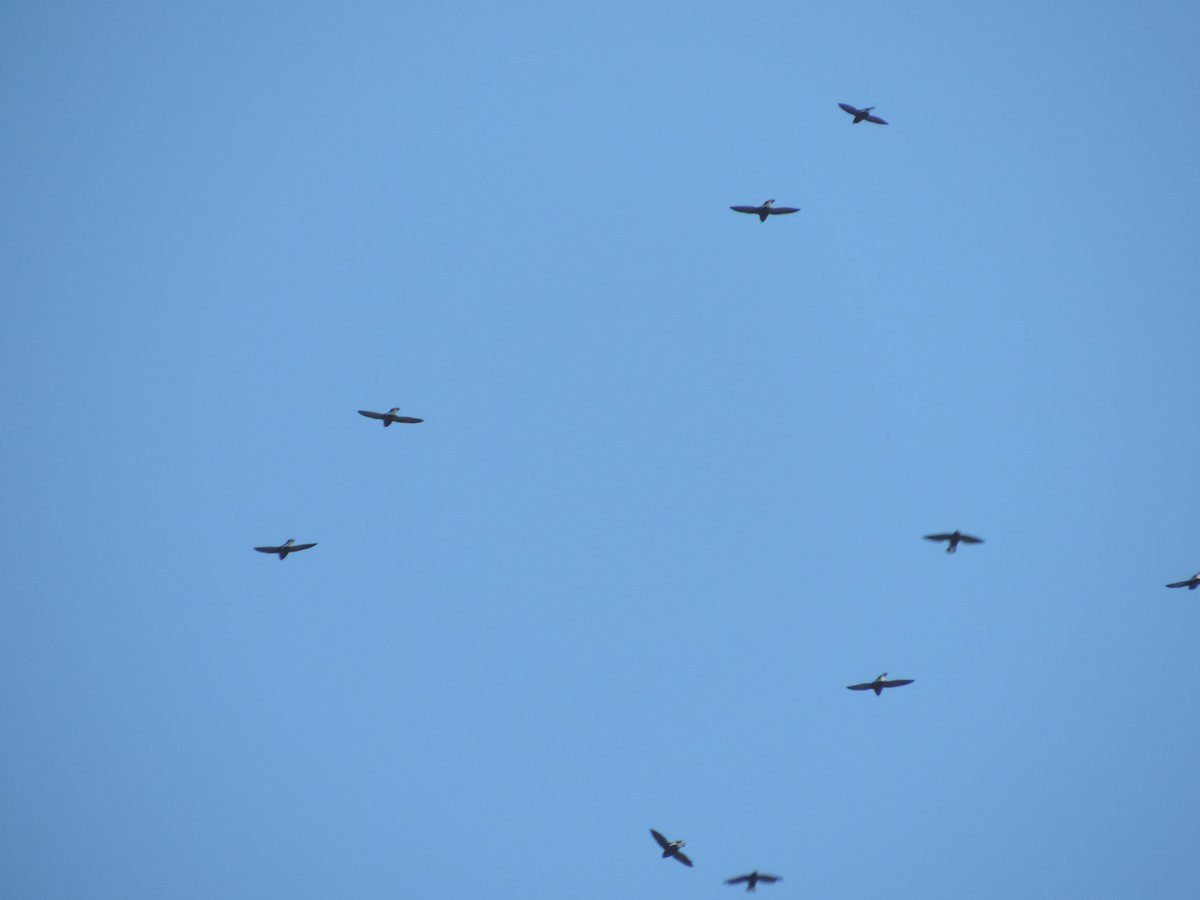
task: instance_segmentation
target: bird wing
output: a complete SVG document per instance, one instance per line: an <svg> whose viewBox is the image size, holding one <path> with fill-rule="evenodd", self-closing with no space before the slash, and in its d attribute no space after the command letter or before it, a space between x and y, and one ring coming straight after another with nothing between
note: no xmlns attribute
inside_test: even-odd
<svg viewBox="0 0 1200 900"><path fill-rule="evenodd" d="M259 552L266 553L275 554L280 552L281 548L279 547L263 546L265 547L255 547L254 549Z"/></svg>
<svg viewBox="0 0 1200 900"><path fill-rule="evenodd" d="M865 116L866 121L871 122L877 124L886 125L889 123L878 116L868 114L870 115Z"/></svg>
<svg viewBox="0 0 1200 900"><path fill-rule="evenodd" d="M424 419L407 416L393 416L392 420L398 423L420 423L424 421Z"/></svg>
<svg viewBox="0 0 1200 900"><path fill-rule="evenodd" d="M782 880L781 876L777 876L762 874L757 875L760 882L770 883L774 883Z"/></svg>
<svg viewBox="0 0 1200 900"><path fill-rule="evenodd" d="M316 546L316 542L312 543L294 545L288 548L288 552L294 552L309 549Z"/></svg>
<svg viewBox="0 0 1200 900"><path fill-rule="evenodd" d="M693 867L693 864L689 857L681 851L677 851L672 855L683 864L689 867Z"/></svg>
<svg viewBox="0 0 1200 900"><path fill-rule="evenodd" d="M960 542L971 544L978 544L984 542L983 539L963 534L959 538Z"/></svg>
<svg viewBox="0 0 1200 900"><path fill-rule="evenodd" d="M847 686L847 689L856 691L869 690L874 688L875 683L862 683L854 685Z"/></svg>
<svg viewBox="0 0 1200 900"><path fill-rule="evenodd" d="M1169 588L1179 588L1188 587L1192 582L1190 579L1188 580L1169 584L1165 585ZM264 549L262 548L255 548L258 549Z"/></svg>
<svg viewBox="0 0 1200 900"><path fill-rule="evenodd" d="M744 875L729 879L728 879L723 883L727 884L737 884L749 881L750 877L749 875Z"/></svg>
<svg viewBox="0 0 1200 900"><path fill-rule="evenodd" d="M800 211L800 208L778 207L774 207L767 210L768 214L773 215L788 214Z"/></svg>
<svg viewBox="0 0 1200 900"><path fill-rule="evenodd" d="M942 534L933 534L924 536L924 539L932 541L946 541L951 540L954 536L948 533L944 533Z"/></svg>
<svg viewBox="0 0 1200 900"><path fill-rule="evenodd" d="M660 833L653 829L649 829L657 843L664 849L668 849L671 843Z"/></svg>
<svg viewBox="0 0 1200 900"><path fill-rule="evenodd" d="M890 688L902 686L910 684L914 682L914 679L895 679L886 681L880 683L882 687Z"/></svg>
<svg viewBox="0 0 1200 900"><path fill-rule="evenodd" d="M730 209L741 213L755 214L759 213L759 207L740 205L738 206L731 206Z"/></svg>
<svg viewBox="0 0 1200 900"><path fill-rule="evenodd" d="M386 418L386 414L379 413L370 411L358 410L358 413L363 416L374 419L382 419Z"/></svg>
<svg viewBox="0 0 1200 900"><path fill-rule="evenodd" d="M844 111L849 114L854 115L858 115L860 111L856 108L848 104L844 103L839 103L838 106Z"/></svg>

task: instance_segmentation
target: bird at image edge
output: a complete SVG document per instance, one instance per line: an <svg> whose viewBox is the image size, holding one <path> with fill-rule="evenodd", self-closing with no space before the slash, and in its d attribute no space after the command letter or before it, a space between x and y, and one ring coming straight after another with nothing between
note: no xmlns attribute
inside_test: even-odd
<svg viewBox="0 0 1200 900"><path fill-rule="evenodd" d="M1181 588L1185 587L1191 590L1195 590L1200 584L1200 573L1197 573L1190 578L1184 581L1177 582L1166 585L1169 588Z"/></svg>

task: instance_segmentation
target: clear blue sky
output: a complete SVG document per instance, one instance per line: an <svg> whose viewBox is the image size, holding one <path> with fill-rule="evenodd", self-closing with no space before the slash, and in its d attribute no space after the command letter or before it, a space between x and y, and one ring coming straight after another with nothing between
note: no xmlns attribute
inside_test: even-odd
<svg viewBox="0 0 1200 900"><path fill-rule="evenodd" d="M1200 717L1194 690L1200 594L1162 587L1200 570L1198 293L1200 7L1193 3L612 3L8 2L0 6L1 366L5 389L0 647L0 896L22 900L249 898L735 899L721 880L756 868L785 876L759 896L786 898L1192 898L1200 896ZM988 540L950 557L920 535L958 527ZM660 860L648 828L687 840L695 869ZM844 689L885 671L917 682L878 698ZM763 223L727 209L769 198L803 211ZM385 430L354 411L398 406L426 423ZM319 545L281 563L250 548L293 538ZM874 105L890 126L852 125L837 102Z"/></svg>

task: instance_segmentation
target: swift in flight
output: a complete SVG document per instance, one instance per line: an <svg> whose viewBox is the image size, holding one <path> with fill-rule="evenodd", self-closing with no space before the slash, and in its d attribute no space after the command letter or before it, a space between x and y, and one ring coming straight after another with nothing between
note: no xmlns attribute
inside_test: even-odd
<svg viewBox="0 0 1200 900"><path fill-rule="evenodd" d="M887 673L883 673L876 679L872 682L859 684L848 686L848 690L860 691L873 690L877 697L881 695L883 689L904 686L913 683L914 679L899 679L887 680Z"/></svg>
<svg viewBox="0 0 1200 900"><path fill-rule="evenodd" d="M684 841L669 841L660 833L653 829L650 829L651 833L656 841L663 849L662 858L672 857L688 867L693 867L693 864L689 857L682 852L681 848L686 845Z"/></svg>
<svg viewBox="0 0 1200 900"><path fill-rule="evenodd" d="M948 541L947 553L955 553L959 543L974 544L984 543L983 539L964 534L957 530L952 533L933 534L924 536L924 539L937 542Z"/></svg>
<svg viewBox="0 0 1200 900"><path fill-rule="evenodd" d="M286 543L280 546L270 546L254 547L256 551L264 553L277 554L281 561L285 559L289 553L302 551L316 546L316 543L296 544L294 539L289 539Z"/></svg>
<svg viewBox="0 0 1200 900"><path fill-rule="evenodd" d="M726 880L725 884L731 885L743 883L747 883L746 892L755 892L757 883L765 883L770 884L782 880L781 877L760 873L755 871L747 875L744 875Z"/></svg>
<svg viewBox="0 0 1200 900"><path fill-rule="evenodd" d="M397 415L399 408L393 408L385 413L360 410L357 412L362 416L374 419L382 420L385 428L394 423L414 424L423 422L423 419L413 417Z"/></svg>
<svg viewBox="0 0 1200 900"><path fill-rule="evenodd" d="M743 205L731 206L730 209L742 213L759 215L760 222L765 222L768 216L773 215L781 215L794 213L800 211L799 208L780 207L776 209L773 205L775 202L774 198L766 201L760 206L756 207Z"/></svg>
<svg viewBox="0 0 1200 900"><path fill-rule="evenodd" d="M844 111L854 117L852 124L857 124L864 120L877 124L884 125L889 123L885 120L872 114L873 106L859 109L849 104L843 103L838 103L839 107Z"/></svg>

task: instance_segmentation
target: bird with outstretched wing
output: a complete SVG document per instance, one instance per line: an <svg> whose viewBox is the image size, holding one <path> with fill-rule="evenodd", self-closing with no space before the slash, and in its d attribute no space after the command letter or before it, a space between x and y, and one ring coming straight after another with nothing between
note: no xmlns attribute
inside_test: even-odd
<svg viewBox="0 0 1200 900"><path fill-rule="evenodd" d="M773 215L781 215L794 213L800 211L800 208L780 207L774 207L775 199L769 199L759 206L754 206L738 205L729 207L732 210L741 213L758 215L761 222L765 222L768 216Z"/></svg>
<svg viewBox="0 0 1200 900"><path fill-rule="evenodd" d="M983 539L962 533L957 530L951 533L944 533L925 535L924 539L936 542L948 542L946 553L955 553L959 543L972 544L980 544L984 542Z"/></svg>
<svg viewBox="0 0 1200 900"><path fill-rule="evenodd" d="M672 857L688 867L693 867L693 864L689 857L680 850L687 843L683 841L668 841L666 837L654 829L650 829L651 834L663 850L662 858Z"/></svg>
<svg viewBox="0 0 1200 900"><path fill-rule="evenodd" d="M281 561L286 558L289 553L296 552L309 549L316 546L316 543L296 544L294 539L289 539L285 544L278 546L267 546L255 547L254 549L259 552L271 554L277 554Z"/></svg>
<svg viewBox="0 0 1200 900"><path fill-rule="evenodd" d="M868 121L875 124L886 125L889 123L879 117L872 114L873 106L860 109L845 103L838 103L838 106L844 111L854 117L852 124L857 124L862 121Z"/></svg>
<svg viewBox="0 0 1200 900"><path fill-rule="evenodd" d="M847 689L857 691L873 690L877 697L881 695L883 689L904 686L913 683L915 679L897 679L887 680L887 673L883 673L872 682L858 684L847 686Z"/></svg>
<svg viewBox="0 0 1200 900"><path fill-rule="evenodd" d="M403 416L397 415L399 408L392 408L392 409L385 413L381 413L363 410L358 410L359 414L365 417L382 421L385 428L394 423L414 424L423 422L423 419L407 416Z"/></svg>
<svg viewBox="0 0 1200 900"><path fill-rule="evenodd" d="M780 876L769 875L755 871L751 873L726 880L724 884L733 885L743 883L747 884L746 892L755 892L757 883L764 883L771 884L783 880Z"/></svg>
<svg viewBox="0 0 1200 900"><path fill-rule="evenodd" d="M1165 585L1169 588L1182 588L1186 587L1190 590L1195 590L1200 584L1200 573L1197 573L1188 579L1183 581L1172 583Z"/></svg>

